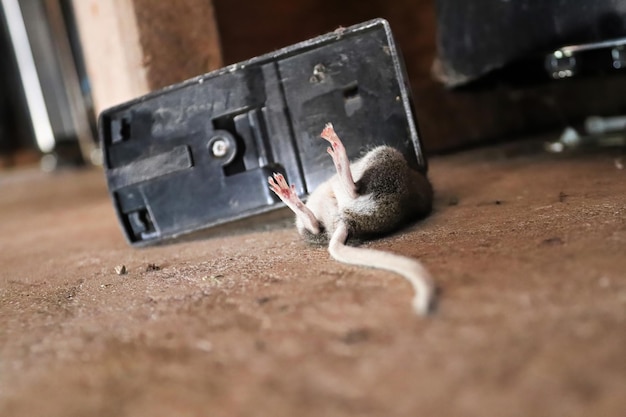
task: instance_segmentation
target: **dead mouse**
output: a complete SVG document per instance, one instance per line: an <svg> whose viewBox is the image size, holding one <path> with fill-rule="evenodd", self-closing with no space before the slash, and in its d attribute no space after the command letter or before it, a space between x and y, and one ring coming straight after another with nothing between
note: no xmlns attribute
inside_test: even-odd
<svg viewBox="0 0 626 417"><path fill-rule="evenodd" d="M333 160L337 173L311 193L305 205L296 194L294 185L289 186L282 175L276 173L268 179L270 188L296 215L296 226L300 234L308 241L314 243L328 243L329 254L340 262L392 271L405 277L413 286L415 293L412 303L417 313L424 315L430 312L434 297L434 286L427 270L415 259L376 250L345 245L348 239L366 239L389 233L412 221L425 216L431 211L433 196L432 186L424 175L409 167L403 155L397 150L388 146L379 146L371 150L358 160L350 163L343 144L329 122L320 135L332 145L327 150Z"/></svg>

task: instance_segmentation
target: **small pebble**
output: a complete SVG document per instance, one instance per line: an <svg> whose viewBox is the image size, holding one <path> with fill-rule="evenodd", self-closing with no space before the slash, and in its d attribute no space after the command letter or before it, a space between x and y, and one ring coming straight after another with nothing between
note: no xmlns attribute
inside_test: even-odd
<svg viewBox="0 0 626 417"><path fill-rule="evenodd" d="M127 272L126 266L124 265L119 265L115 267L115 272L119 275L125 275Z"/></svg>
<svg viewBox="0 0 626 417"><path fill-rule="evenodd" d="M611 281L608 277L604 276L598 280L598 284L600 287L601 288L605 289L610 287L611 285Z"/></svg>

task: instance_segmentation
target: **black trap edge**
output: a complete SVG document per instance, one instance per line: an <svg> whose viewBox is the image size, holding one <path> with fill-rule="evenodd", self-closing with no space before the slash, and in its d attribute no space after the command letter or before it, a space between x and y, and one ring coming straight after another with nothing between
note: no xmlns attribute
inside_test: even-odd
<svg viewBox="0 0 626 417"><path fill-rule="evenodd" d="M103 111L99 117L98 128L108 186L120 223L128 241L136 246L165 242L199 232L214 226L270 211L284 206L268 188L267 179L274 171L284 174L300 196L305 196L334 173L332 161L326 152L327 142L318 136L327 122L332 122L352 160L376 145L386 144L399 148L415 168L425 172L427 168L420 141L403 64L386 20L376 19L315 38L177 84Z"/></svg>

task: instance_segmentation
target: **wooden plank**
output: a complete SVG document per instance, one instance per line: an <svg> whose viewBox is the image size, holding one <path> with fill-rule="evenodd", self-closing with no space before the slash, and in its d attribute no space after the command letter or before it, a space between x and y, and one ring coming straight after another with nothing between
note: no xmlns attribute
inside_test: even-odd
<svg viewBox="0 0 626 417"><path fill-rule="evenodd" d="M158 89L222 67L222 59L218 33L212 0L178 0L174 2L147 0L133 0L137 18L141 47L144 52L144 62L147 73L148 84L151 89Z"/></svg>
<svg viewBox="0 0 626 417"><path fill-rule="evenodd" d="M149 87L146 70L139 38L138 26L132 0L74 0L73 5L82 46L86 68L90 81L95 111L98 113L104 109L149 92Z"/></svg>
<svg viewBox="0 0 626 417"><path fill-rule="evenodd" d="M222 64L218 33L211 0L181 0L174 2L139 0L74 0L73 4L96 112L155 90L219 68Z"/></svg>

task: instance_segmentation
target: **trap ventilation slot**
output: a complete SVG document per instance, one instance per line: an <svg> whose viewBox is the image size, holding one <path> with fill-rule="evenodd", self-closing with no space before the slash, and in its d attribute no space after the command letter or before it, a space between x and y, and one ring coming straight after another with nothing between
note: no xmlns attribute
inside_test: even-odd
<svg viewBox="0 0 626 417"><path fill-rule="evenodd" d="M358 98L359 96L359 91L358 84L354 83L345 88L343 92L344 98L346 101Z"/></svg>
<svg viewBox="0 0 626 417"><path fill-rule="evenodd" d="M345 112L347 116L351 116L362 107L363 103L362 97L360 95L358 84L355 82L348 85L343 91L344 102L344 106Z"/></svg>
<svg viewBox="0 0 626 417"><path fill-rule="evenodd" d="M157 232L149 212L146 208L138 209L127 214L127 221L129 222L131 230L136 240L143 240L151 238L156 236Z"/></svg>
<svg viewBox="0 0 626 417"><path fill-rule="evenodd" d="M118 118L111 120L110 125L110 133L111 143L114 144L130 139L131 133L131 124L130 117L124 116L125 117Z"/></svg>

